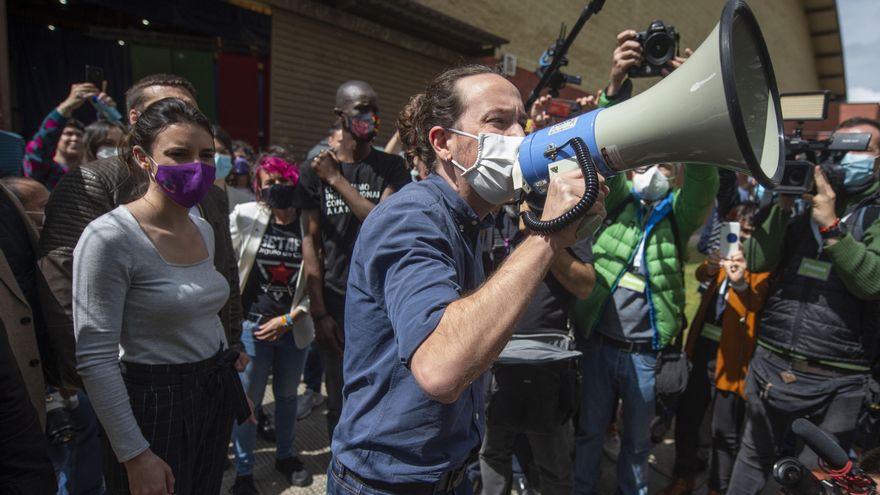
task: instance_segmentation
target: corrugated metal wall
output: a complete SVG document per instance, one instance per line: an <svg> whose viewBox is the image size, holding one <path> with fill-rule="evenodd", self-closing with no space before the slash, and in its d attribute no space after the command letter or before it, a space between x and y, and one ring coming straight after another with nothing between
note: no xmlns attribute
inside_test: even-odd
<svg viewBox="0 0 880 495"><path fill-rule="evenodd" d="M339 84L352 79L367 81L378 92L381 118L381 131L375 142L383 146L394 132L398 113L411 95L421 92L433 77L449 65L445 62L329 24L273 7L271 47L270 143L291 145L294 152L301 156L326 135L326 129L334 120L335 92Z"/></svg>

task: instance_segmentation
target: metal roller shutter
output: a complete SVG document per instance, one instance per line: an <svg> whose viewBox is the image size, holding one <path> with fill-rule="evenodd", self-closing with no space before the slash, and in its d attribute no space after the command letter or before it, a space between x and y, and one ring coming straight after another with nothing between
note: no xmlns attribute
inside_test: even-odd
<svg viewBox="0 0 880 495"><path fill-rule="evenodd" d="M297 156L302 156L314 145L326 136L326 130L334 119L335 93L338 85L348 80L357 79L367 81L378 92L382 127L375 143L383 146L394 132L398 113L411 96L423 91L428 82L450 63L418 53L329 24L280 9L274 9L272 19L271 55L270 143L291 146Z"/></svg>

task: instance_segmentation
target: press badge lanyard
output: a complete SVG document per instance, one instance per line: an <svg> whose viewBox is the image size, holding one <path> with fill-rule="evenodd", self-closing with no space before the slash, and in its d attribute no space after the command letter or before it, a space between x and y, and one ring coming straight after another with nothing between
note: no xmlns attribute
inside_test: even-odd
<svg viewBox="0 0 880 495"><path fill-rule="evenodd" d="M660 221L668 215L671 210L673 195L669 193L665 198L655 205L650 214L644 228L644 232L640 240L636 251L637 253L632 262L633 268L639 273L645 273L642 267L645 261L646 242L654 228ZM643 213L641 205L640 205L637 213L637 217L640 224L642 223Z"/></svg>

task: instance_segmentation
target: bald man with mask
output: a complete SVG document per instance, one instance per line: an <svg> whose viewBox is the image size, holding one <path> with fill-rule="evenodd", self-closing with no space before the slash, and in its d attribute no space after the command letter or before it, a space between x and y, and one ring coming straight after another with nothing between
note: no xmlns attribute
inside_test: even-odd
<svg viewBox="0 0 880 495"><path fill-rule="evenodd" d="M347 81L337 88L334 112L342 130L342 137L335 146L320 153L302 167L296 207L302 208L305 229L303 243L304 268L310 300L310 315L315 325L316 339L324 366L328 396L327 411L328 433L331 438L341 412L342 402L342 364L345 290L353 248L362 223L374 206L410 181L403 159L374 149L372 142L379 130L379 110L377 93L364 81Z"/></svg>

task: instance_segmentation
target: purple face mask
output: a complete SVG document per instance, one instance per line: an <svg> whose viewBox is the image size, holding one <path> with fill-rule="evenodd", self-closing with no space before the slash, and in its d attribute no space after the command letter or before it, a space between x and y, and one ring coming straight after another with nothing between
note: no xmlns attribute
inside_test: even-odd
<svg viewBox="0 0 880 495"><path fill-rule="evenodd" d="M160 165L151 157L147 155L157 167L155 178L158 185L169 198L185 208L192 208L204 198L215 179L215 167L201 162L197 162L174 165Z"/></svg>

